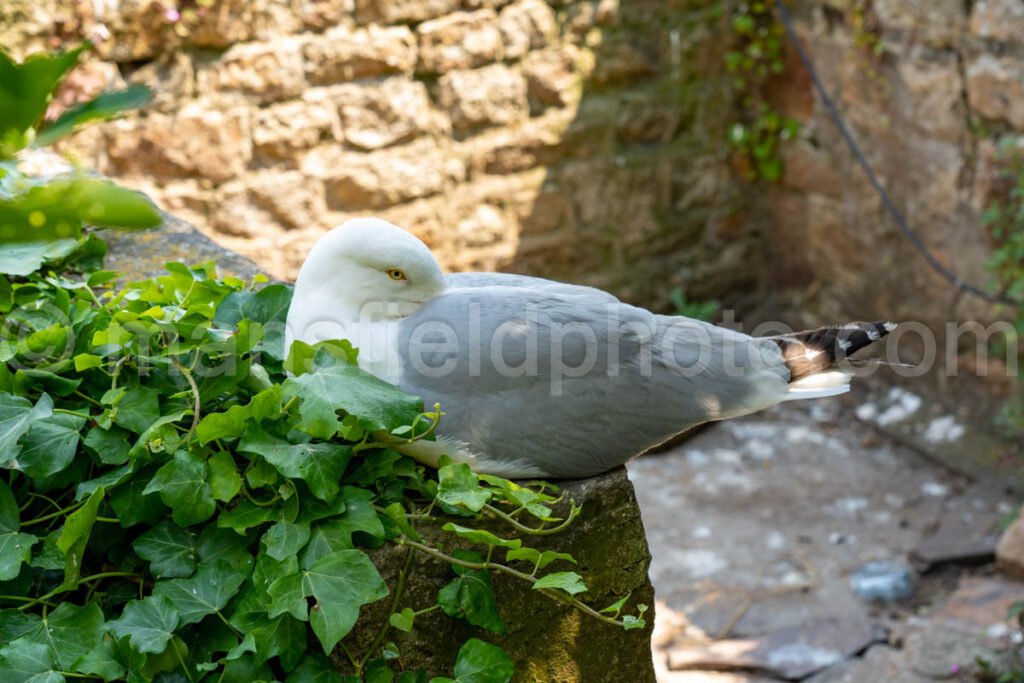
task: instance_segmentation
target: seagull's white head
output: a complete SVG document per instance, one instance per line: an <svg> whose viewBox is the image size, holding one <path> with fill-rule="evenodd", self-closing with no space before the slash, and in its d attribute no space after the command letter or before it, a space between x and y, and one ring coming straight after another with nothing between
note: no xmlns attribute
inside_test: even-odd
<svg viewBox="0 0 1024 683"><path fill-rule="evenodd" d="M325 234L314 246L308 255L297 278L293 308L302 309L317 308L325 312L334 311L349 316L371 315L392 318L407 316L419 308L422 304L440 294L445 287L443 275L437 261L424 243L408 232L383 220L374 218L361 218L351 220Z"/></svg>

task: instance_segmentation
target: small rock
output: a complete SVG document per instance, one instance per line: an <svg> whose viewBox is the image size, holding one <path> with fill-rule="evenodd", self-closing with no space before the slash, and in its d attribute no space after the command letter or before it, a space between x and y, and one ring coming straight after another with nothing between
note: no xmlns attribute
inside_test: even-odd
<svg viewBox="0 0 1024 683"><path fill-rule="evenodd" d="M782 629L758 638L716 641L705 645L673 648L668 651L669 670L703 670L743 669L761 671L786 679L800 679L833 665L862 650L876 639L875 629L867 622L834 618L813 619L801 626Z"/></svg>
<svg viewBox="0 0 1024 683"><path fill-rule="evenodd" d="M506 59L514 59L524 56L529 50L540 48L551 43L552 38L558 30L554 12L548 4L542 0L521 0L503 9L500 15L498 27L504 44L504 55Z"/></svg>
<svg viewBox="0 0 1024 683"><path fill-rule="evenodd" d="M1017 128L1024 129L1024 68L1019 60L994 56L990 54L981 54L969 63L967 67L968 94L971 107L978 113L989 119L1006 121Z"/></svg>
<svg viewBox="0 0 1024 683"><path fill-rule="evenodd" d="M219 60L200 70L197 79L200 93L211 95L232 92L248 96L260 103L274 102L299 95L305 88L302 57L299 42L292 40L282 39L275 42L237 45L228 50Z"/></svg>
<svg viewBox="0 0 1024 683"><path fill-rule="evenodd" d="M1019 42L1024 40L1024 4L1013 0L977 0L973 4L973 9L970 21L970 29L973 34L983 38L1008 42Z"/></svg>
<svg viewBox="0 0 1024 683"><path fill-rule="evenodd" d="M494 65L471 71L456 71L443 75L439 81L441 105L448 110L454 127L458 130L466 130L485 126L504 125L526 118L528 111L526 83L522 75L503 65Z"/></svg>
<svg viewBox="0 0 1024 683"><path fill-rule="evenodd" d="M990 561L994 555L998 537L991 531L997 522L999 515L995 510L973 510L967 497L958 497L951 502L951 506L943 512L935 531L920 543L913 553L914 558L930 566L947 563L978 563Z"/></svg>
<svg viewBox="0 0 1024 683"><path fill-rule="evenodd" d="M850 587L860 599L868 602L875 601L889 602L910 598L914 591L914 583L913 572L909 565L903 560L888 560L865 563L855 571L850 580Z"/></svg>
<svg viewBox="0 0 1024 683"><path fill-rule="evenodd" d="M1015 520L999 539L996 550L996 562L999 569L1009 576L1016 578L1024 578L1024 516L1019 516Z"/></svg>
<svg viewBox="0 0 1024 683"><path fill-rule="evenodd" d="M353 31L345 26L330 30L322 36L315 37L304 47L305 67L306 74L312 84L322 85L395 73L411 74L417 60L417 46L415 38L410 29L404 26L383 28L372 26L366 30Z"/></svg>
<svg viewBox="0 0 1024 683"><path fill-rule="evenodd" d="M1020 601L1024 601L1024 584L997 577L966 577L961 579L956 589L941 606L929 615L929 621L975 633L991 631L997 632L1008 623L1008 613L1012 605Z"/></svg>
<svg viewBox="0 0 1024 683"><path fill-rule="evenodd" d="M502 38L497 25L497 16L493 10L481 10L476 12L459 12L421 24L417 30L419 37L419 53L418 70L427 73L441 73L458 69L471 69L501 59L503 54Z"/></svg>

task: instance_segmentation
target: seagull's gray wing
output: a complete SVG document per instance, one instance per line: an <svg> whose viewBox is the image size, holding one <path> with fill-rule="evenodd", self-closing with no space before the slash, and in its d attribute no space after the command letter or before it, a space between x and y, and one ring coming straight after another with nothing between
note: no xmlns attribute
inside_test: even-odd
<svg viewBox="0 0 1024 683"><path fill-rule="evenodd" d="M560 282L538 277L504 273L473 272L445 274L445 280L448 290L497 286L529 289L535 293L558 294L568 296L585 297L592 302L620 303L618 299L610 293L591 287Z"/></svg>
<svg viewBox="0 0 1024 683"><path fill-rule="evenodd" d="M445 413L438 434L464 443L478 456L477 469L511 476L584 477L605 471L694 425L756 411L781 401L789 376L777 345L691 319L656 315L589 288L564 285L549 288L542 279L540 287L521 281L480 286L454 286L399 324L399 354L402 363L401 388L423 397L428 406L438 401Z"/></svg>

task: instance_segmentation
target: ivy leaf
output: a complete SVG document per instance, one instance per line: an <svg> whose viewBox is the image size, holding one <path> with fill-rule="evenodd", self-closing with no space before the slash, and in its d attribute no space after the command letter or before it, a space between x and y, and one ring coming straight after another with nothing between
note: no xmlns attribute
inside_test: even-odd
<svg viewBox="0 0 1024 683"><path fill-rule="evenodd" d="M99 426L94 426L87 434L83 442L85 446L97 456L101 463L111 465L122 465L128 461L131 444L129 440L130 433L116 426L105 429Z"/></svg>
<svg viewBox="0 0 1024 683"><path fill-rule="evenodd" d="M51 124L45 127L36 138L36 144L43 146L50 145L67 136L78 126L90 121L109 119L127 110L140 107L146 104L152 96L152 89L143 85L133 85L123 90L103 93L88 101L69 108Z"/></svg>
<svg viewBox="0 0 1024 683"><path fill-rule="evenodd" d="M287 313L292 297L292 288L281 284L271 284L256 292L248 291L232 292L221 302L214 317L214 323L234 329L243 320L249 320L262 324L264 328L264 337L255 350L264 352L270 357L278 361L284 360L284 335Z"/></svg>
<svg viewBox="0 0 1024 683"><path fill-rule="evenodd" d="M338 550L355 548L356 534L364 545L375 546L380 544L385 536L385 529L372 504L374 496L372 492L354 487L345 487L341 495L344 505L343 513L313 526L310 539L302 554L301 561L303 568L307 569L321 558Z"/></svg>
<svg viewBox="0 0 1024 683"><path fill-rule="evenodd" d="M0 53L0 81L5 85L0 95L0 136L7 138L11 132L21 133L34 125L43 115L57 85L76 64L85 46L68 51L52 54L38 53L26 58L20 65L4 52Z"/></svg>
<svg viewBox="0 0 1024 683"><path fill-rule="evenodd" d="M107 638L100 645L78 659L74 664L74 672L98 676L108 683L124 679L127 670L121 662L115 649L115 642Z"/></svg>
<svg viewBox="0 0 1024 683"><path fill-rule="evenodd" d="M274 524L262 537L262 543L268 556L280 562L289 557L294 556L306 545L310 537L310 529L309 524L298 524L285 521L281 521Z"/></svg>
<svg viewBox="0 0 1024 683"><path fill-rule="evenodd" d="M17 276L26 276L38 270L44 263L54 260L59 260L72 254L79 247L79 241L75 239L69 239L13 242L0 238L0 273ZM2 202L0 202L0 214L2 211Z"/></svg>
<svg viewBox="0 0 1024 683"><path fill-rule="evenodd" d="M0 581L12 580L18 576L22 564L30 560L32 547L39 540L35 535L20 533L20 517L17 502L11 490L6 483L0 480Z"/></svg>
<svg viewBox="0 0 1024 683"><path fill-rule="evenodd" d="M271 600L269 616L273 618L286 613L301 621L309 620L306 588L303 584L303 576L300 572L280 577L274 580L267 589L267 593Z"/></svg>
<svg viewBox="0 0 1024 683"><path fill-rule="evenodd" d="M0 677L7 683L64 683L65 678L55 670L53 655L48 646L25 638L21 638L10 643L0 649Z"/></svg>
<svg viewBox="0 0 1024 683"><path fill-rule="evenodd" d="M430 683L508 683L515 671L514 664L505 652L500 648L472 637L460 648L454 669L455 678L432 678Z"/></svg>
<svg viewBox="0 0 1024 683"><path fill-rule="evenodd" d="M164 521L141 534L133 544L134 550L141 558L150 562L150 572L157 578L179 578L191 576L196 567L197 551L194 535L170 521Z"/></svg>
<svg viewBox="0 0 1024 683"><path fill-rule="evenodd" d="M173 602L164 596L151 596L141 600L133 600L126 605L120 618L107 623L107 629L118 639L128 636L131 647L139 653L159 654L165 651L179 624L179 616Z"/></svg>
<svg viewBox="0 0 1024 683"><path fill-rule="evenodd" d="M242 479L238 472L236 463L230 453L221 451L212 456L208 462L210 470L209 482L214 499L224 502L231 502L241 489Z"/></svg>
<svg viewBox="0 0 1024 683"><path fill-rule="evenodd" d="M411 608L403 608L400 612L392 613L389 618L389 622L391 626L403 632L407 633L411 632L414 623L415 613Z"/></svg>
<svg viewBox="0 0 1024 683"><path fill-rule="evenodd" d="M469 623L499 633L506 633L506 627L498 611L491 583L490 572L482 569L473 569L452 565L458 576L438 592L438 603L444 612L450 617L463 619ZM455 558L480 563L482 559L478 553L456 550Z"/></svg>
<svg viewBox="0 0 1024 683"><path fill-rule="evenodd" d="M172 515L175 522L184 527L205 521L214 514L216 507L211 488L207 481L207 464L203 459L187 451L179 450L174 455L174 459L161 467L144 490L142 494L158 493L165 504L173 510Z"/></svg>
<svg viewBox="0 0 1024 683"><path fill-rule="evenodd" d="M20 438L27 433L33 424L52 415L53 401L47 394L43 394L34 406L25 398L14 396L8 393L0 393L0 466L10 469L18 466L16 459L21 449L18 443Z"/></svg>
<svg viewBox="0 0 1024 683"><path fill-rule="evenodd" d="M251 568L253 564L253 557L247 548L250 543L250 539L244 535L208 524L203 530L198 539L197 548L200 560L206 563L214 563L219 560L225 561L233 568L241 570Z"/></svg>
<svg viewBox="0 0 1024 683"><path fill-rule="evenodd" d="M458 512L468 511L474 513L478 512L491 500L491 492L479 486L479 479L465 463L459 463L441 467L438 472L439 484L437 496L437 500L444 505L454 509Z"/></svg>
<svg viewBox="0 0 1024 683"><path fill-rule="evenodd" d="M99 507L105 494L104 488L100 487L93 492L82 506L66 517L60 536L57 540L57 547L65 555L65 570L64 585L70 586L75 584L79 576L87 543L98 514Z"/></svg>
<svg viewBox="0 0 1024 683"><path fill-rule="evenodd" d="M549 589L554 589L563 591L571 595L575 595L579 593L585 592L587 588L579 574L575 572L556 572L544 576L534 583L532 588L536 590Z"/></svg>
<svg viewBox="0 0 1024 683"><path fill-rule="evenodd" d="M122 527L128 527L143 523L152 523L163 517L168 510L161 500L159 495L146 495L144 492L148 484L146 480L141 478L135 478L117 487L111 495L110 503Z"/></svg>
<svg viewBox="0 0 1024 683"><path fill-rule="evenodd" d="M103 613L97 605L80 606L69 603L63 603L52 612L43 616L36 628L24 636L50 647L61 669L70 671L77 660L98 646L102 643L104 618Z"/></svg>
<svg viewBox="0 0 1024 683"><path fill-rule="evenodd" d="M282 519L281 512L277 507L258 506L248 501L243 501L235 508L220 514L217 521L218 527L222 528L231 529L240 534L253 527L269 522L275 522Z"/></svg>
<svg viewBox="0 0 1024 683"><path fill-rule="evenodd" d="M211 413L202 418L196 429L196 435L200 443L204 445L214 440L243 436L250 422L258 424L260 420L271 418L280 414L282 406L282 390L280 385L273 386L256 394L248 404L232 406L223 412Z"/></svg>
<svg viewBox="0 0 1024 683"><path fill-rule="evenodd" d="M140 385L129 389L123 396L117 405L114 423L140 434L145 432L160 418L159 391L150 387Z"/></svg>
<svg viewBox="0 0 1024 683"><path fill-rule="evenodd" d="M302 574L302 585L304 594L313 597L316 602L309 615L311 625L315 634L326 652L330 652L342 638L351 631L358 617L361 606L382 599L388 595L388 589L374 564L366 554L357 550L341 550L321 558Z"/></svg>
<svg viewBox="0 0 1024 683"><path fill-rule="evenodd" d="M527 561L533 563L538 570L543 569L555 560L561 560L571 562L576 565L576 560L570 554L551 551L539 551L533 548L525 547L507 551L506 558L508 561L519 560Z"/></svg>
<svg viewBox="0 0 1024 683"><path fill-rule="evenodd" d="M331 663L319 657L310 655L305 657L296 668L288 677L289 683L345 683L345 678L335 670Z"/></svg>
<svg viewBox="0 0 1024 683"><path fill-rule="evenodd" d="M51 476L65 469L75 457L80 439L80 432L86 422L85 418L67 414L54 414L47 418L34 422L27 433L21 440L22 451L18 458L21 468L28 477L40 479Z"/></svg>
<svg viewBox="0 0 1024 683"><path fill-rule="evenodd" d="M261 429L251 427L238 445L239 451L260 455L285 477L301 479L305 481L314 495L324 501L331 501L339 491L339 482L351 455L351 448L347 446L321 443L296 444L271 436Z"/></svg>
<svg viewBox="0 0 1024 683"><path fill-rule="evenodd" d="M442 528L447 531L451 531L461 537L472 542L485 544L490 546L503 547L511 549L517 549L521 547L521 539L503 539L488 531L471 529L452 523L446 523Z"/></svg>
<svg viewBox="0 0 1024 683"><path fill-rule="evenodd" d="M218 561L212 564L201 564L191 578L158 581L153 591L153 595L166 597L176 607L180 626L198 622L206 616L219 612L236 593L248 577L248 573L234 568L223 561Z"/></svg>
<svg viewBox="0 0 1024 683"><path fill-rule="evenodd" d="M274 656L279 656L282 667L287 671L294 667L307 651L307 627L300 621L287 614L271 618L262 602L255 592L250 590L237 603L230 618L231 625L242 632L252 634L256 645L255 662L261 663Z"/></svg>
<svg viewBox="0 0 1024 683"><path fill-rule="evenodd" d="M342 427L337 415L338 410L357 416L365 429L390 431L403 425L411 424L422 411L422 401L347 362L322 347L314 354L312 371L284 382L284 400L297 396L302 400L299 410L301 418L297 428L317 438L330 438Z"/></svg>

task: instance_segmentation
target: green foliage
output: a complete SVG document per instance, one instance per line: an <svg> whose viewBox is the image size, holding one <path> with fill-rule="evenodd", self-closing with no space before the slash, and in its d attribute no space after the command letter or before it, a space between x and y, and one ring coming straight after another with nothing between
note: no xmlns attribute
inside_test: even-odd
<svg viewBox="0 0 1024 683"><path fill-rule="evenodd" d="M27 146L52 144L71 133L86 122L111 118L145 103L150 97L150 89L137 86L118 92L101 94L92 100L72 107L51 124L44 122L44 114L62 80L75 67L85 47L62 53L32 55L19 65L0 48L0 273L25 276L47 263L78 261L84 265L102 255L102 245L84 234L84 225L133 229L152 228L163 222L159 213L145 196L106 181L79 173L58 175L33 173L32 163L21 153Z"/></svg>
<svg viewBox="0 0 1024 683"><path fill-rule="evenodd" d="M681 288L675 288L670 293L670 297L674 305L676 314L687 317L712 323L722 308L719 302L713 300L707 301L691 301L687 300L683 291Z"/></svg>
<svg viewBox="0 0 1024 683"><path fill-rule="evenodd" d="M1014 299L1024 300L1024 149L1017 138L1009 138L1000 145L999 156L1001 167L998 183L999 191L982 216L982 223L994 245L992 255L986 265L994 277L999 291ZM1018 437L1024 433L1024 389L1018 386L1017 395L1007 402L997 419L998 423L1010 436ZM1019 341L1024 333L1024 309L1018 308L1013 311L1013 322L1016 338L1007 341L1011 348L1020 348Z"/></svg>
<svg viewBox="0 0 1024 683"><path fill-rule="evenodd" d="M529 548L528 536L558 533L580 513L573 503L564 517L556 515L557 493L550 484L522 485L451 463L429 471L390 448L397 442L431 438L441 413L357 368L355 351L348 343L297 344L290 359L283 358L281 334L291 291L275 284L258 291L234 278L217 279L212 265L169 264L165 275L114 289L115 274L96 271L77 280L49 272L0 279L0 465L9 472L0 483L0 680L257 681L426 682L426 672L401 671L401 653L386 634L415 630L418 615L438 609L488 634L506 630L491 584L495 571L621 629L641 627L644 606L621 618L625 598L599 612L578 599L588 590L583 576L563 569L576 561L568 554ZM501 649L473 637L452 662L452 677L433 682L508 683L515 666ZM429 607L407 604L403 589L415 559L450 563L454 575ZM406 547L409 560L394 585L388 586L367 551L387 542ZM355 653L345 641L358 624L379 632L371 647ZM363 624L360 608L387 599L391 607L382 623ZM501 534L482 527L485 518L508 528ZM341 652L351 675L336 673Z"/></svg>
<svg viewBox="0 0 1024 683"><path fill-rule="evenodd" d="M729 127L728 142L738 154L738 165L743 175L749 180L764 180L775 182L782 178L783 165L778 151L782 143L795 137L800 129L797 121L782 116L765 100L763 93L769 78L782 74L784 67L785 32L780 22L776 20L770 2L759 0L739 4L731 13L731 24L736 40L736 47L725 54L725 64L737 96L741 117Z"/></svg>

